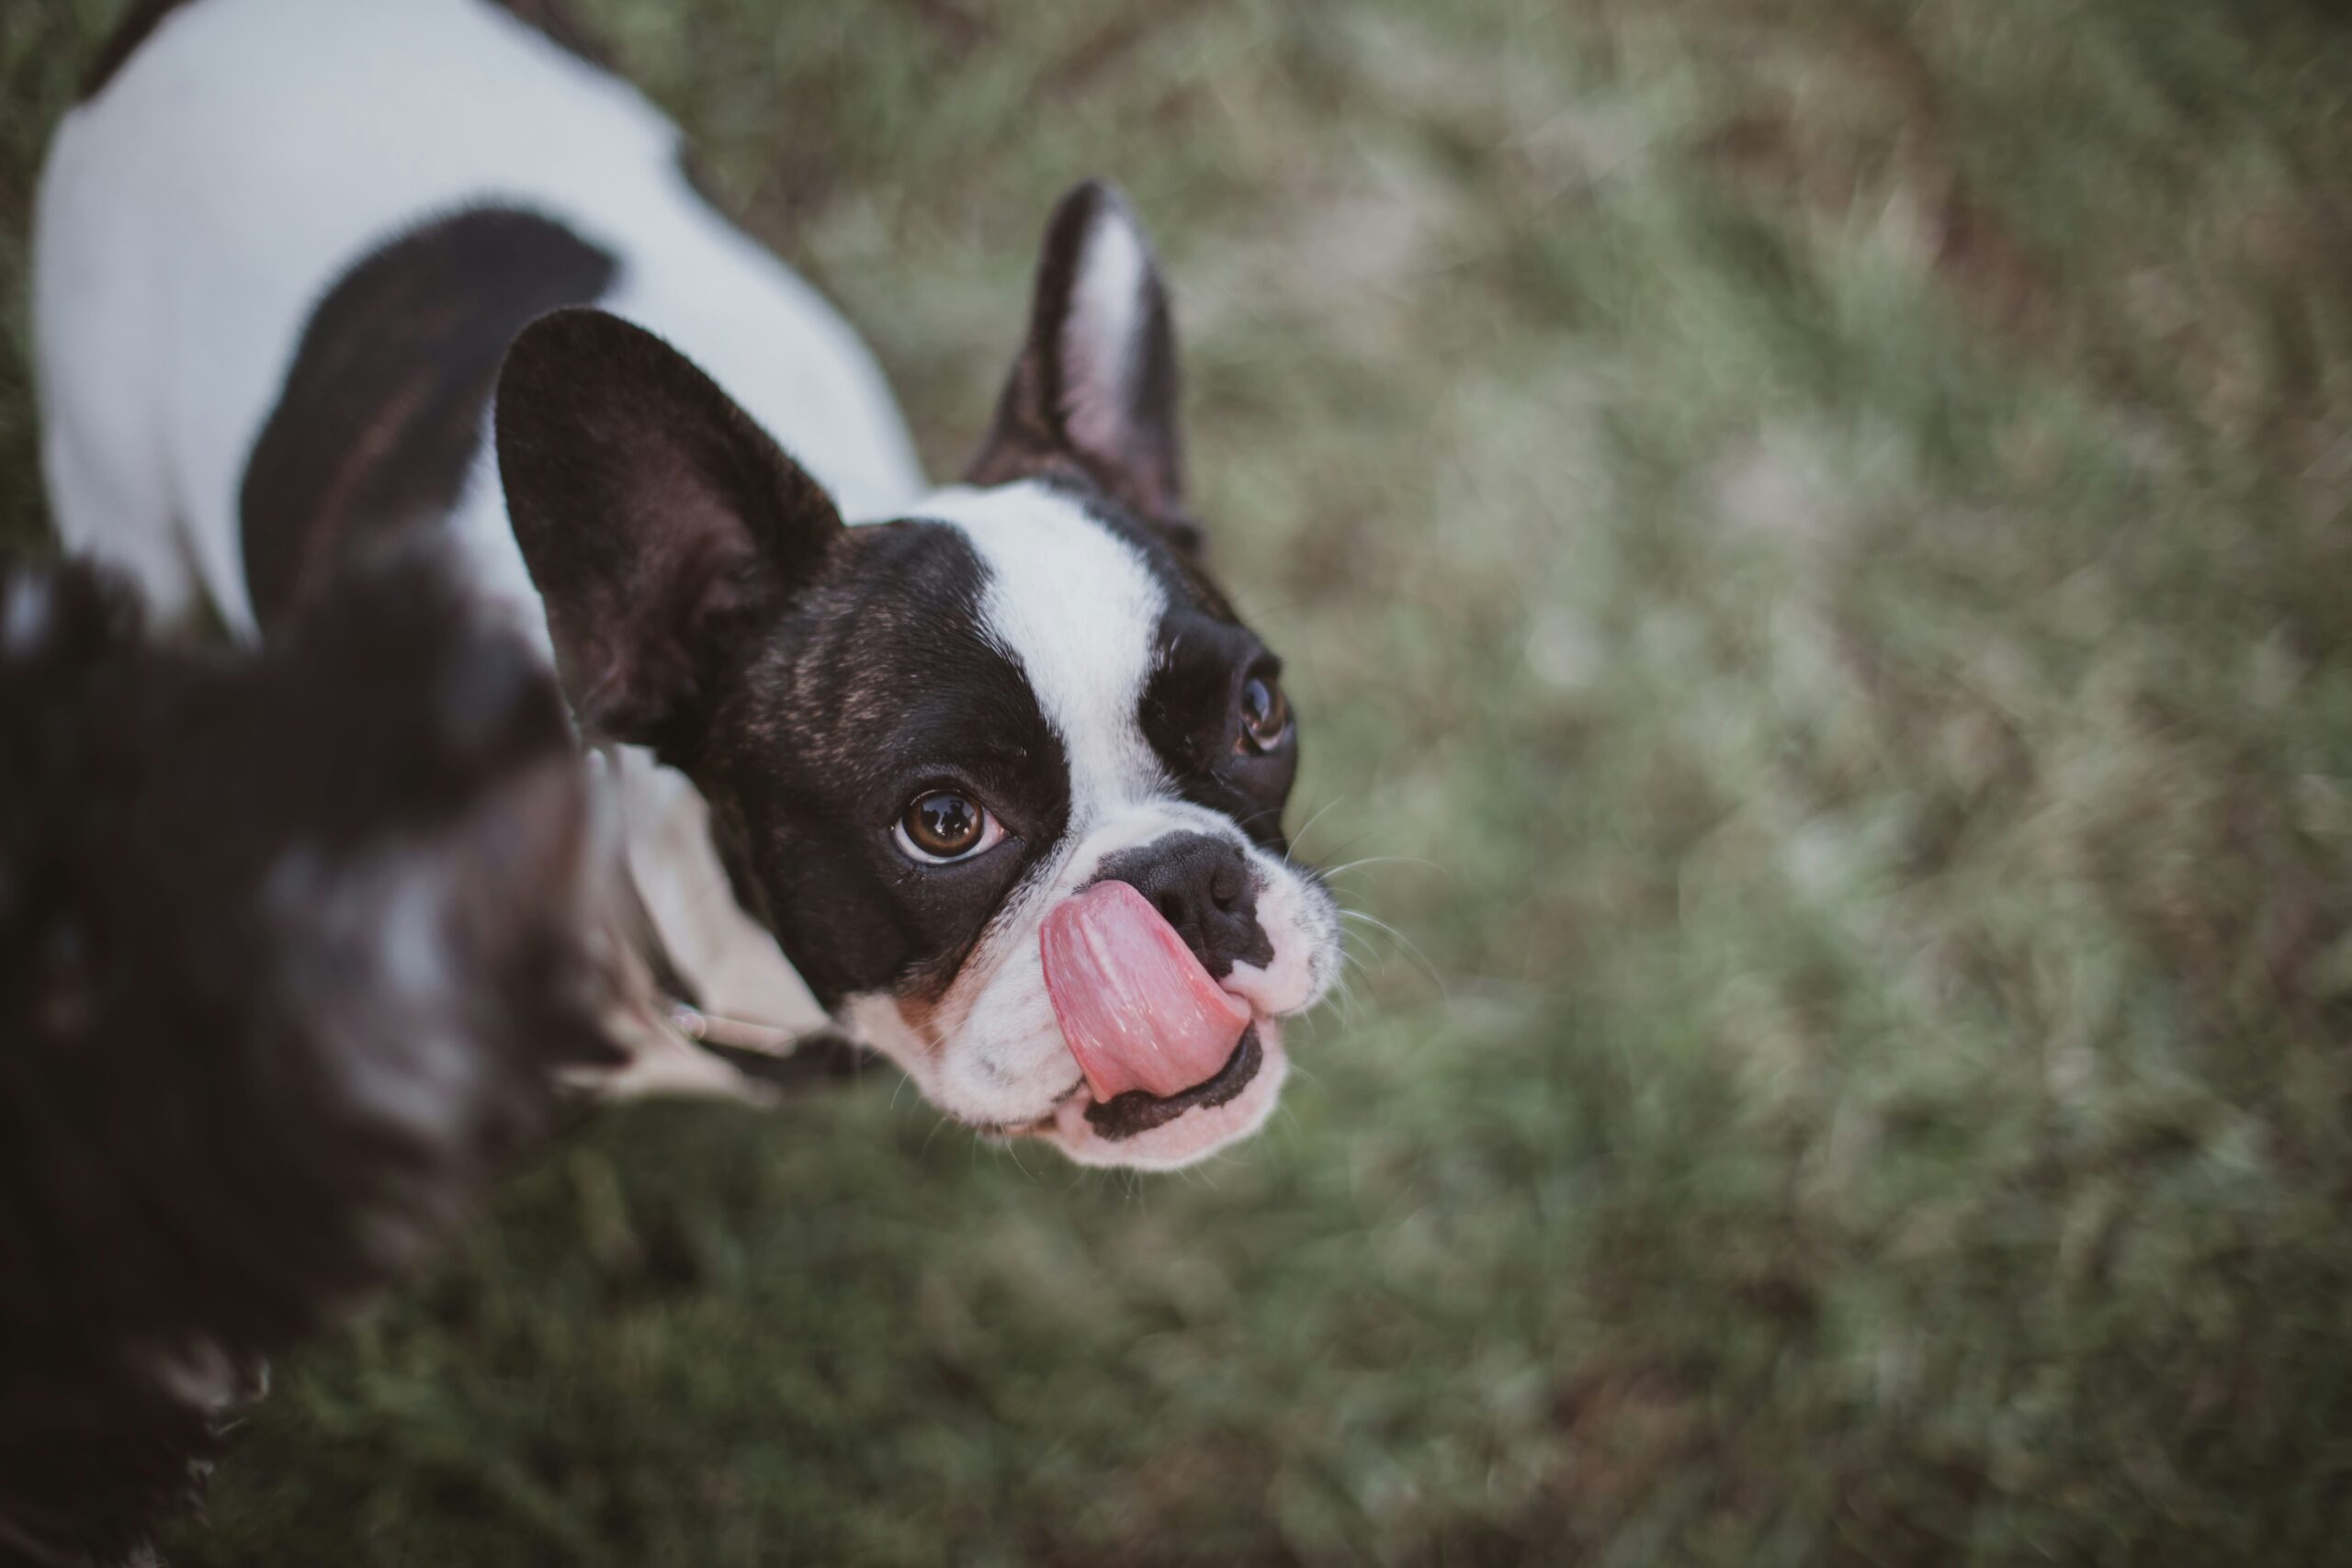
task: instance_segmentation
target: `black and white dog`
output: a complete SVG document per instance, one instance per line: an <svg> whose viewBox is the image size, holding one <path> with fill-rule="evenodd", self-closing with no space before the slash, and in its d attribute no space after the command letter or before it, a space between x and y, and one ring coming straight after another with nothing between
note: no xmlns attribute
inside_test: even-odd
<svg viewBox="0 0 2352 1568"><path fill-rule="evenodd" d="M1275 658L1207 578L1184 488L1170 310L1148 241L1118 195L1089 184L1064 199L1046 234L1025 342L965 484L927 487L886 383L853 331L809 288L702 201L682 170L676 129L591 57L548 0L142 0L57 136L39 198L35 298L48 477L66 542L125 564L167 608L206 600L238 631L270 636L353 549L421 517L449 513L475 584L548 647L585 738L611 748L630 874L668 971L709 1016L793 1027L810 1020L809 997L967 1124L1047 1137L1081 1162L1167 1168L1196 1159L1263 1122L1285 1074L1279 1023L1317 1001L1339 970L1338 918L1329 892L1288 860L1282 818L1298 753Z"/></svg>
<svg viewBox="0 0 2352 1568"><path fill-rule="evenodd" d="M154 1526L195 1506L221 1415L256 1391L263 1359L348 1312L409 1269L506 1162L547 1129L560 1072L611 1066L630 995L611 945L598 832L560 698L537 648L469 610L455 577L422 554L401 558L322 592L263 654L198 654L150 644L129 586L87 568L0 567L0 1563L111 1564L144 1561Z"/></svg>

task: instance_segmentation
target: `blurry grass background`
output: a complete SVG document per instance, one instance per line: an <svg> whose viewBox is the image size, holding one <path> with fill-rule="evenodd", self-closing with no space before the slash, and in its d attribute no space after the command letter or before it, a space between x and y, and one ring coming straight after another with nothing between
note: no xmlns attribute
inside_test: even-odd
<svg viewBox="0 0 2352 1568"><path fill-rule="evenodd" d="M525 1175L430 1280L280 1372L215 1487L215 1526L177 1541L183 1563L1518 1562L2345 1562L2352 1532L2352 16L2313 0L1465 0L1451 5L581 0L594 30L691 131L721 193L861 324L895 376L936 473L972 446L1016 335L1037 231L1057 192L1091 172L1123 181L1153 227L1176 286L1197 481L1226 574L1290 660L1308 728L1303 852L1340 865L1348 897L1404 934L1362 930L1354 994L1303 1034L1300 1077L1267 1136L1185 1178L1106 1179L948 1131L888 1077L770 1116L671 1106L605 1116ZM43 138L115 9L99 0L14 0L0 11L1 512L18 540L41 530L22 305L25 212Z"/></svg>

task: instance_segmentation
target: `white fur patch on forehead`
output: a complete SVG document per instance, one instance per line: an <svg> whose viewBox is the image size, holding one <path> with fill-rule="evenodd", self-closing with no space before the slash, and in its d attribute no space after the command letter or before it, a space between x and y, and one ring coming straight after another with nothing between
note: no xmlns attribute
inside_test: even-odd
<svg viewBox="0 0 2352 1568"><path fill-rule="evenodd" d="M1024 671L1044 716L1063 742L1071 771L1071 826L1078 829L1108 806L1157 789L1161 771L1138 726L1139 702L1152 670L1157 630L1167 605L1162 590L1134 547L1091 517L1079 502L1036 481L987 489L953 487L928 497L915 514L950 524L962 531L989 571L981 618L992 640Z"/></svg>

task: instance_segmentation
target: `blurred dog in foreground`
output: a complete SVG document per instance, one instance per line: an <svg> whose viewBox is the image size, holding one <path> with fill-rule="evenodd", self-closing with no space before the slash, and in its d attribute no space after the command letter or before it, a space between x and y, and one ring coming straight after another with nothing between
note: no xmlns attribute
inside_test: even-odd
<svg viewBox="0 0 2352 1568"><path fill-rule="evenodd" d="M1105 185L1071 191L1047 227L1019 354L964 484L926 483L887 384L853 329L810 288L702 198L673 124L603 63L555 0L141 0L57 133L37 207L34 294L50 492L67 543L128 564L167 610L203 596L237 631L272 636L348 551L420 515L447 513L473 586L548 646L584 737L616 755L628 867L660 964L707 1017L797 1029L819 1004L967 1125L1046 1140L1084 1163L1168 1168L1198 1159L1263 1124L1284 1078L1283 1023L1329 989L1341 964L1334 899L1289 853L1282 820L1300 755L1279 660L1211 580L1187 498L1168 290L1135 213Z"/></svg>
<svg viewBox="0 0 2352 1568"><path fill-rule="evenodd" d="M257 1391L263 1358L355 1308L413 1266L498 1170L548 1128L559 1070L611 1066L614 987L602 946L588 801L560 699L534 649L465 608L443 563L415 552L324 592L264 654L205 654L155 646L129 587L87 567L0 567L0 1561L105 1565L146 1561L156 1524L196 1505L221 1414Z"/></svg>

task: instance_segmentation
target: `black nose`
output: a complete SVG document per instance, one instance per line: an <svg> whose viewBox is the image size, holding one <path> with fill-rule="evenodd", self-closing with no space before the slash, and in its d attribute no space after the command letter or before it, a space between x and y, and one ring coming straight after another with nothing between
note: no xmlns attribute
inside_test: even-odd
<svg viewBox="0 0 2352 1568"><path fill-rule="evenodd" d="M1238 962L1262 967L1272 963L1273 947L1255 915L1256 881L1242 848L1233 841L1202 833L1183 831L1111 856L1102 863L1096 881L1125 881L1143 894L1186 942L1212 977L1224 978Z"/></svg>

